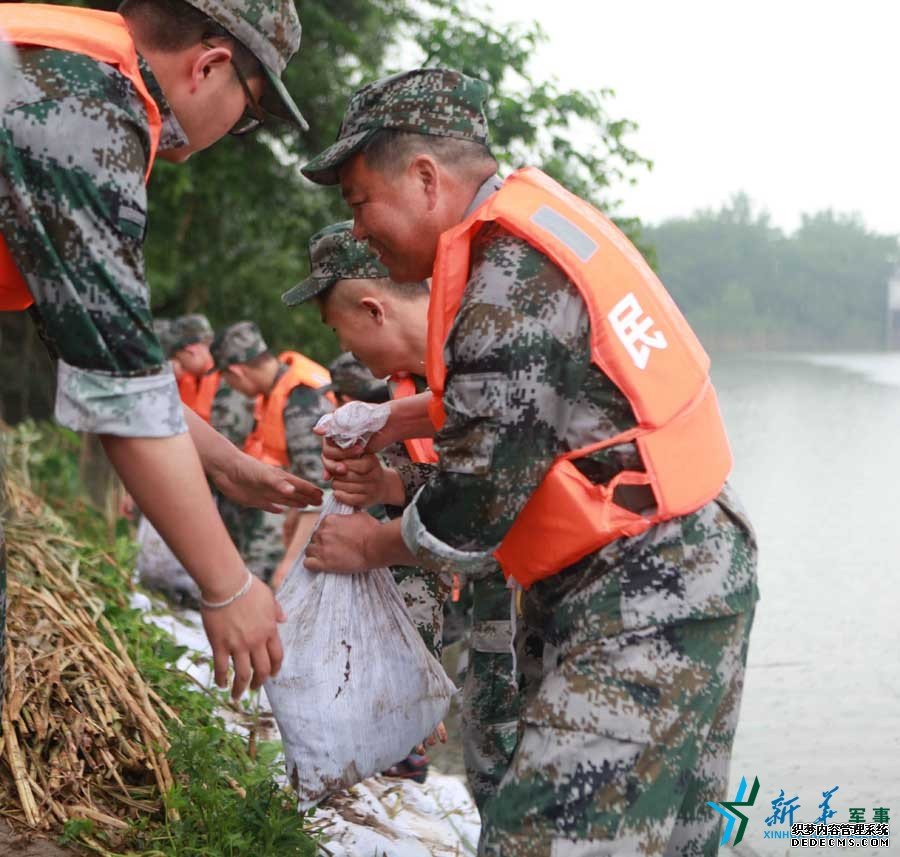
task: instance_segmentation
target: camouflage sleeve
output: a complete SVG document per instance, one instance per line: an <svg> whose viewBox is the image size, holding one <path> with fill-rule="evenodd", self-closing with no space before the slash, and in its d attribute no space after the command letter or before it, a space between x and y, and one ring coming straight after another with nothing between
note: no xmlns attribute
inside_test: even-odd
<svg viewBox="0 0 900 857"><path fill-rule="evenodd" d="M401 441L388 446L379 454L384 464L398 472L404 487L405 497L405 506L409 503L420 488L433 477L436 471L436 466L432 464L420 464L412 461L406 448Z"/></svg>
<svg viewBox="0 0 900 857"><path fill-rule="evenodd" d="M403 538L420 563L433 569L461 571L477 577L490 573L496 567L491 556L557 456L564 450L571 421L589 365L588 320L584 302L559 269L523 242L505 233L477 252L473 247L473 269L461 309L445 346L448 371L444 400L448 420L434 440L440 457L439 473L419 491L403 516Z"/></svg>
<svg viewBox="0 0 900 857"><path fill-rule="evenodd" d="M312 431L320 417L332 409L327 400L315 390L301 385L291 391L284 413L285 430L290 460L290 470L297 475L321 487L326 487L322 475L321 450L321 438Z"/></svg>
<svg viewBox="0 0 900 857"><path fill-rule="evenodd" d="M413 462L408 462L403 464L399 464L395 467L400 477L404 487L406 503L410 503L419 489L431 480L437 472L437 466L432 464L421 464Z"/></svg>
<svg viewBox="0 0 900 857"><path fill-rule="evenodd" d="M168 436L187 431L176 385L153 331L142 249L148 209L144 179L147 162L147 121L128 81L92 60L63 52L36 51L23 54L21 86L7 110L0 146L0 227L33 296L44 339L59 363L56 415L61 423L76 430L131 436Z"/></svg>
<svg viewBox="0 0 900 857"><path fill-rule="evenodd" d="M242 447L253 428L254 420L253 416L254 404L252 400L240 393L223 381L216 392L212 405L210 421L213 428L238 447Z"/></svg>

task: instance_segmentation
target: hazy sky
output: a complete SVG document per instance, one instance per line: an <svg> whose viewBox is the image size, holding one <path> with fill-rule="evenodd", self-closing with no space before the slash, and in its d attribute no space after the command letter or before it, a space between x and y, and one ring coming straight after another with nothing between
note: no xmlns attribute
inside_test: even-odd
<svg viewBox="0 0 900 857"><path fill-rule="evenodd" d="M629 138L633 148L655 162L652 172L639 172L637 188L623 188L624 212L651 222L721 204L741 189L770 211L776 224L792 230L802 214L830 208L843 212L858 212L871 229L900 234L900 0L753 0L551 0L492 0L496 20L503 22L539 20L550 40L535 57L533 68L541 77L555 76L568 87L614 88L617 96L608 106L611 116L633 118L641 128Z"/></svg>

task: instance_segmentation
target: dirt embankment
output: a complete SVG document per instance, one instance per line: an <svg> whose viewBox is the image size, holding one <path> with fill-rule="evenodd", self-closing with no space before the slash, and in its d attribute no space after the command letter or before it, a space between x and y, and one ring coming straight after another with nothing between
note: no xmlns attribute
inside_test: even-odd
<svg viewBox="0 0 900 857"><path fill-rule="evenodd" d="M74 852L64 849L53 843L46 840L38 839L23 838L12 832L4 821L0 821L0 857L74 857Z"/></svg>

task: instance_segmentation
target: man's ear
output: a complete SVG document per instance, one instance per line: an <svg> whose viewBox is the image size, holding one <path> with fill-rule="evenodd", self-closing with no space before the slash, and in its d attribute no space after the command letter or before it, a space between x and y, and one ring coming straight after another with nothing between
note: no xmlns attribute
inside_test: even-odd
<svg viewBox="0 0 900 857"><path fill-rule="evenodd" d="M411 163L410 168L416 181L420 186L425 195L429 212L434 210L437 205L438 194L440 187L440 172L437 162L428 154L418 154Z"/></svg>
<svg viewBox="0 0 900 857"><path fill-rule="evenodd" d="M238 364L229 364L227 371L240 381L244 381L247 379L246 368L244 365Z"/></svg>
<svg viewBox="0 0 900 857"><path fill-rule="evenodd" d="M230 66L232 51L226 46L218 46L198 45L192 58L190 69L191 79L191 93L196 92L200 85L222 73L231 71Z"/></svg>
<svg viewBox="0 0 900 857"><path fill-rule="evenodd" d="M383 302L377 298L369 297L365 297L360 300L359 304L374 321L378 325L383 325L385 321L385 308Z"/></svg>

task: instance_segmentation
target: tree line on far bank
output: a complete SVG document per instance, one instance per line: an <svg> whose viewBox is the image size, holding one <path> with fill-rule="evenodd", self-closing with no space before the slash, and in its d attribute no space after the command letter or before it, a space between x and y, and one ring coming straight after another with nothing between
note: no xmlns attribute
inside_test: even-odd
<svg viewBox="0 0 900 857"><path fill-rule="evenodd" d="M887 284L900 265L900 247L897 236L879 234L867 229L860 217L827 211L803 216L799 227L790 234L772 225L768 213L755 207L746 194L738 194L718 211L702 210L687 218L670 219L655 226L645 226L641 238L655 250L657 271L708 350L871 350L886 347Z"/></svg>

